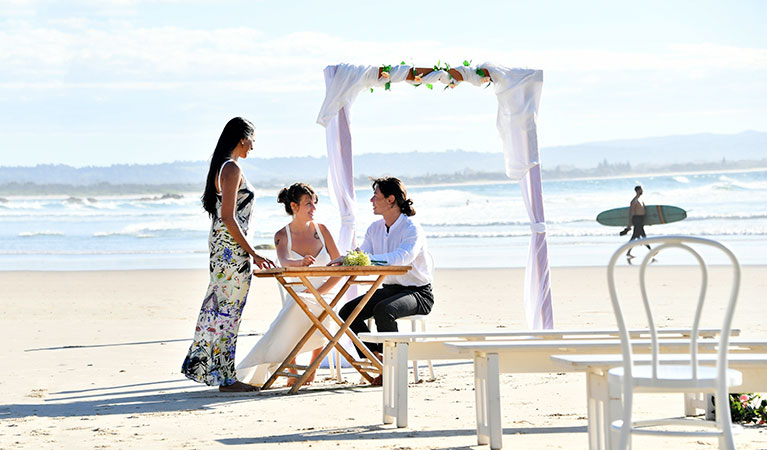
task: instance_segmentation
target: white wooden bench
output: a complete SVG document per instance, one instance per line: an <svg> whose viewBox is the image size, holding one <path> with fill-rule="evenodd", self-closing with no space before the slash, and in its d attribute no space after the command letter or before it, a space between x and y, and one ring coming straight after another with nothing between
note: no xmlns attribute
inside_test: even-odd
<svg viewBox="0 0 767 450"><path fill-rule="evenodd" d="M551 358L554 364L566 371L586 371L586 380L589 444L591 450L615 448L617 443L611 442L610 423L620 418L621 404L621 392L609 392L607 377L608 369L622 365L622 354L606 354L604 355L553 355ZM728 358L728 367L740 371L743 376L743 384L730 388L730 392L767 392L767 353L729 353ZM705 410L707 414L711 414L710 395L705 395L701 400L698 396L688 397L685 403L685 415L696 415L696 408ZM689 354L683 355L663 354L660 363L677 363L689 361ZM716 354L701 354L698 359L702 365L716 365ZM633 358L640 363L650 361L650 355L637 355Z"/></svg>
<svg viewBox="0 0 767 450"><path fill-rule="evenodd" d="M501 423L499 377L499 373L533 373L566 372L568 368L552 361L551 356L561 354L620 354L620 341L616 339L600 339L598 340L565 340L557 341L531 340L442 343L446 348L460 354L462 358L473 357L475 374L475 390L477 421L477 438L479 444L489 444L493 450L502 448L502 428ZM767 353L767 340L750 340L730 339L731 353ZM668 338L659 340L661 352L671 354L684 352L689 346L689 339ZM712 353L716 351L717 343L716 339L703 339L698 341L700 353ZM634 341L633 349L635 353L649 353L650 339ZM569 371L576 371L574 367Z"/></svg>
<svg viewBox="0 0 767 450"><path fill-rule="evenodd" d="M408 368L408 360L471 360L472 356L444 347L445 342L478 342L502 339L550 341L554 340L563 341L593 339L618 339L618 329L600 329L598 330L541 330L511 331L421 332L416 333L396 332L360 333L359 338L364 341L382 343L384 348L383 363L383 424L389 424L395 422L397 427L406 427L408 422L407 410ZM659 331L664 338L678 338L689 337L690 329L669 329ZM701 337L710 338L718 335L719 329L704 329L698 331ZM633 336L647 336L648 330L630 330ZM736 337L739 333L739 329L734 329L731 334Z"/></svg>

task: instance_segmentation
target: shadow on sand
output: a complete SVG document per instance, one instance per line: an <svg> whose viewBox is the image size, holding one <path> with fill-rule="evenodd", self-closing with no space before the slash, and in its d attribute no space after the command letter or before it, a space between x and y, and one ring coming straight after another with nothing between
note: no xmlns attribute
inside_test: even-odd
<svg viewBox="0 0 767 450"><path fill-rule="evenodd" d="M440 438L460 436L466 436L468 440L476 439L476 429L417 430L402 428L392 428L392 425L369 425L315 430L309 430L281 435L217 439L217 442L227 445L247 445L271 443L282 443L340 441L370 441L372 449L374 441L379 440L410 438ZM511 435L519 434L587 433L587 426L573 426L571 427L521 427L504 428L503 432L509 439ZM444 449L472 449L476 444L460 447L451 446Z"/></svg>
<svg viewBox="0 0 767 450"><path fill-rule="evenodd" d="M24 352L54 351L61 350L82 349L99 348L120 347L125 346L148 345L159 344L163 345L169 343L182 342L187 341L191 342L193 338L181 338L177 339L169 339L146 341L115 343L102 344L80 345L66 345L62 346L25 349ZM237 337L243 337L262 336L264 333L240 333Z"/></svg>
<svg viewBox="0 0 767 450"><path fill-rule="evenodd" d="M0 419L47 417L51 418L82 417L109 415L127 415L130 419L142 414L170 412L207 410L223 405L245 402L284 401L287 387L254 393L220 393L216 388L191 386L189 381L181 379L63 391L48 393L46 398L33 399L27 404L10 404L0 405ZM476 429L416 430L378 424L322 429L309 428L280 435L228 438L216 440L225 445L248 445L268 443L324 442L335 441L367 441L371 443L380 440L411 438L438 438L464 436L470 445L459 447L451 446L446 448L471 449L475 440ZM586 426L567 427L522 427L506 428L502 431L506 436L521 434L586 433ZM369 386L327 386L319 386L299 391L300 397L311 396L347 395L351 392L360 392L370 389L381 389Z"/></svg>
<svg viewBox="0 0 767 450"><path fill-rule="evenodd" d="M190 386L189 380L181 379L116 386L54 392L47 393L46 398L32 398L28 404L0 404L0 419L39 417L83 417L97 415L112 415L204 410L227 404L257 401L273 401L285 396L287 389L281 388L251 393L220 393L217 388ZM311 388L298 392L300 396L336 395L376 388L368 386L353 386L345 385L340 387L325 387Z"/></svg>

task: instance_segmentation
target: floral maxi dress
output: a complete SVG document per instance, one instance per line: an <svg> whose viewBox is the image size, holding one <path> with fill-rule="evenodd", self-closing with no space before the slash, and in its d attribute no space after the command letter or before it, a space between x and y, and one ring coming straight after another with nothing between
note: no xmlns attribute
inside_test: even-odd
<svg viewBox="0 0 767 450"><path fill-rule="evenodd" d="M182 366L182 372L187 378L212 386L222 385L227 386L236 382L235 361L235 351L238 331L241 315L246 302L252 275L249 255L234 239L221 220L221 199L220 194L217 199L217 216L212 222L208 243L210 258L210 282L199 315L192 344ZM254 199L254 190L244 177L237 193L236 219L242 230L246 234Z"/></svg>

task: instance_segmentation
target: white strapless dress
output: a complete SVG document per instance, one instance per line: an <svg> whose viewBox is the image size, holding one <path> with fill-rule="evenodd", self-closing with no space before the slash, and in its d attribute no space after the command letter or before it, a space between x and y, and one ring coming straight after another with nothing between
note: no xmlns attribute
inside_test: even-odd
<svg viewBox="0 0 767 450"><path fill-rule="evenodd" d="M271 324L268 330L256 343L247 355L236 367L238 379L251 385L262 386L277 369L312 325L311 321L280 285L283 306L278 315ZM315 331L303 347L301 353L308 352L325 345L327 341L319 331ZM331 259L326 247L323 236L318 227L314 225L322 245L321 250L315 258L315 265L326 265ZM324 310L311 293L299 293L309 308L316 316ZM287 243L291 259L301 259L305 256L293 251L290 229L286 226ZM323 322L331 333L335 333L337 326L328 316ZM311 279L312 285L317 288L327 281L327 277L316 277ZM328 303L334 295L330 293L324 297Z"/></svg>

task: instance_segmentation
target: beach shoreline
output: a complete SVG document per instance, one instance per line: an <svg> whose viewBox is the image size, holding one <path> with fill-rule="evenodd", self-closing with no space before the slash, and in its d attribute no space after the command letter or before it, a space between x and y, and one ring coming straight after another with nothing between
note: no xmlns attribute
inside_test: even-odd
<svg viewBox="0 0 767 450"><path fill-rule="evenodd" d="M31 197L26 200L11 199L0 206L0 270L158 269L168 267L189 269L207 267L207 242L211 219L202 211L197 195L155 201L132 197L98 197L96 202L68 202L63 196L56 199ZM604 264L616 248L628 239L618 235L619 228L603 227L594 219L602 210L628 205L637 181L645 183L646 195L642 197L647 204L673 205L686 209L687 220L646 228L648 235L671 234L700 236L716 240L730 247L743 264L763 264L767 246L767 217L757 200L767 195L767 174L767 170L736 175L718 173L685 177L658 176L646 179L594 180L543 183L549 260L552 266L590 266ZM429 248L439 268L524 267L528 257L531 232L530 219L516 183L410 188L419 221L429 241ZM289 218L275 200L275 191L257 191L254 221L248 231L249 240L255 245L273 244L274 232L284 227ZM370 212L369 191L357 191L354 209L358 244L375 216ZM342 220L326 194L320 189L316 219L337 234Z"/></svg>
<svg viewBox="0 0 767 450"><path fill-rule="evenodd" d="M401 429L381 423L381 389L356 384L360 377L346 370L344 385L322 380L296 396L286 396L283 389L248 395L219 394L218 390L188 381L180 373L181 362L188 347L208 279L206 270L159 270L43 272L0 272L3 313L0 324L8 340L0 356L11 363L0 383L3 399L0 409L0 448L192 448L252 444L273 447L336 449L399 448L488 448L476 445L472 363L468 361L434 361L437 381L411 385L409 396L410 427ZM501 375L502 417L505 445L518 448L587 448L585 390L582 373ZM524 268L508 269L438 269L434 277L435 305L428 322L429 331L527 329L522 305ZM553 268L551 272L554 321L556 328L612 328L614 321L607 295L604 267ZM274 319L281 306L275 280L254 278L242 321L237 355L242 358ZM763 293L767 288L767 266L744 266L741 298L733 324L744 337L767 339L767 327L761 315ZM749 428L736 439L740 449L758 449L767 446L765 428ZM664 271L661 282L672 281L690 269L673 267ZM655 448L700 448L693 440L688 446L673 441ZM669 313L681 316L686 313L672 302ZM621 266L621 273L634 269ZM673 327L674 319L663 323ZM713 277L721 271L714 266Z"/></svg>

